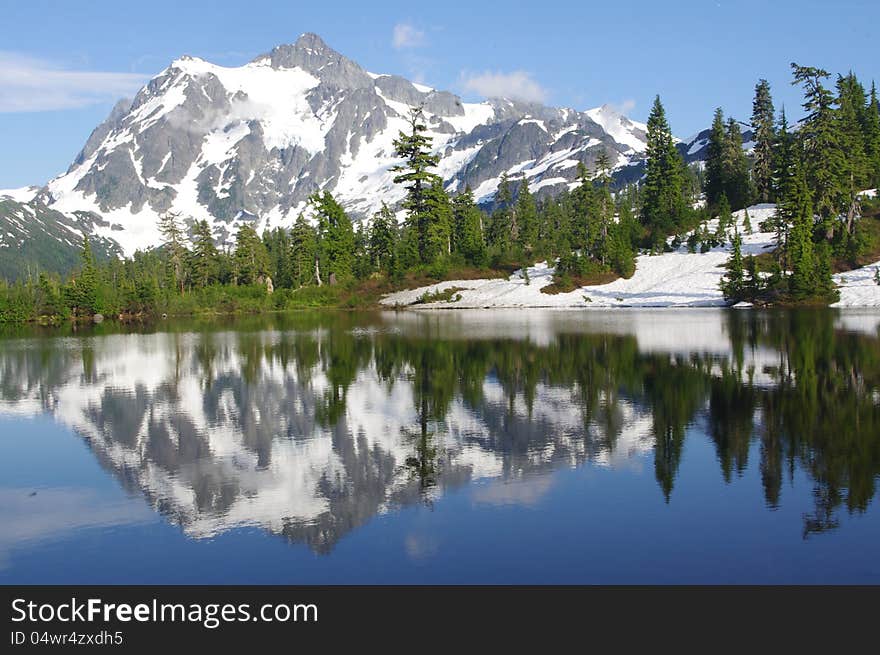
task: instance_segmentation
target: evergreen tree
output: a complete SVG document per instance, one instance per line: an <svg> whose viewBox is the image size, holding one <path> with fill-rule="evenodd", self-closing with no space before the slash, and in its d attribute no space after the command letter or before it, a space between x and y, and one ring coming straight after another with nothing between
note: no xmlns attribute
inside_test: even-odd
<svg viewBox="0 0 880 655"><path fill-rule="evenodd" d="M635 257L630 238L628 225L619 221L609 226L607 244L607 262L613 271L622 277L627 278L631 277L635 271Z"/></svg>
<svg viewBox="0 0 880 655"><path fill-rule="evenodd" d="M865 151L868 167L868 186L875 188L880 187L880 107L875 85L872 81L869 103L865 115L864 127L865 137Z"/></svg>
<svg viewBox="0 0 880 655"><path fill-rule="evenodd" d="M317 254L316 234L314 229L301 213L292 227L290 238L290 254L291 286L297 288L318 281L315 277Z"/></svg>
<svg viewBox="0 0 880 655"><path fill-rule="evenodd" d="M397 237L397 222L395 216L387 205L383 202L381 210L374 215L370 232L369 252L372 264L375 268L389 275L393 272Z"/></svg>
<svg viewBox="0 0 880 655"><path fill-rule="evenodd" d="M351 276L353 272L354 258L355 236L351 221L347 214L328 190L311 195L310 203L317 219L318 243L318 251L320 262L320 270L327 280L332 273L340 281Z"/></svg>
<svg viewBox="0 0 880 655"><path fill-rule="evenodd" d="M789 264L787 256L787 250L789 229L797 212L797 202L792 203L785 199L795 197L796 177L794 173L799 163L800 156L795 139L789 132L786 114L783 107L780 116L780 122L776 142L774 157L774 194L777 198L777 208L774 219L775 229L775 244L774 255L778 266L783 270L787 270Z"/></svg>
<svg viewBox="0 0 880 655"><path fill-rule="evenodd" d="M726 232L732 223L733 219L730 204L728 203L726 194L722 194L718 204L718 221L715 236L715 241L717 245L723 245L726 237Z"/></svg>
<svg viewBox="0 0 880 655"><path fill-rule="evenodd" d="M732 118L728 118L726 126L722 160L725 180L724 191L730 204L731 209L738 210L748 205L751 199L752 193L748 160L742 147L742 135L738 122Z"/></svg>
<svg viewBox="0 0 880 655"><path fill-rule="evenodd" d="M440 177L435 177L426 194L426 210L429 217L427 224L428 232L427 249L422 252L422 262L432 262L451 253L452 241L452 226L453 220L451 204Z"/></svg>
<svg viewBox="0 0 880 655"><path fill-rule="evenodd" d="M159 216L159 230L163 240L163 245L166 252L169 266L169 279L173 287L178 287L181 295L184 291L185 277L185 267L187 251L184 243L183 232L179 222L179 215L172 212L167 212Z"/></svg>
<svg viewBox="0 0 880 655"><path fill-rule="evenodd" d="M195 285L205 287L215 282L219 273L219 256L215 246L211 229L207 221L203 219L195 224L193 239L193 250L191 256L191 262L192 278Z"/></svg>
<svg viewBox="0 0 880 655"><path fill-rule="evenodd" d="M725 125L722 108L718 107L715 111L707 148L707 157L705 165L705 189L707 205L712 209L716 207L722 195L726 190L726 182L724 170L724 155L726 135Z"/></svg>
<svg viewBox="0 0 880 655"><path fill-rule="evenodd" d="M814 295L816 288L816 264L813 246L813 230L814 224L813 207L803 171L798 160L795 160L795 167L791 174L792 180L782 199L784 215L791 221L788 249L791 270L789 278L789 291L795 299L804 299Z"/></svg>
<svg viewBox="0 0 880 655"><path fill-rule="evenodd" d="M807 114L801 125L798 135L803 153L804 171L807 186L811 190L813 207L821 219L826 238L830 240L834 234L833 218L840 212L840 183L843 166L843 157L836 128L835 113L833 107L834 98L831 92L823 86L822 81L830 76L828 72L818 68L801 66L792 62L794 79L792 85L803 85L805 99L803 106Z"/></svg>
<svg viewBox="0 0 880 655"><path fill-rule="evenodd" d="M433 197L436 202L438 195L430 190L440 178L428 170L437 166L440 156L431 154L432 138L426 135L427 127L424 122L422 106L412 108L409 120L410 130L408 134L401 131L393 142L397 156L404 158L406 163L390 168L394 172L400 173L393 178L395 183L404 184L407 194L403 204L408 213L408 224L416 232L419 261L429 263L432 257L432 238L436 238L438 230L432 229L431 222L442 217L433 216L429 210L429 197Z"/></svg>
<svg viewBox="0 0 880 655"><path fill-rule="evenodd" d="M666 235L670 234L681 222L685 214L685 204L682 189L682 177L683 163L680 155L675 146L660 98L656 96L647 124L647 160L642 202L641 219L649 232L651 244L654 250L662 249Z"/></svg>
<svg viewBox="0 0 880 655"><path fill-rule="evenodd" d="M847 233L852 233L855 219L860 211L859 202L859 192L865 188L869 180L869 165L865 147L866 143L864 129L866 100L864 90L851 71L846 77L838 76L837 85L838 96L837 100L838 108L835 114L837 139L845 155L841 160L839 185L842 195L841 201L846 211L847 221Z"/></svg>
<svg viewBox="0 0 880 655"><path fill-rule="evenodd" d="M776 141L775 126L775 114L769 84L766 79L761 79L756 86L751 123L754 134L754 142L752 175L756 192L757 200L762 203L767 203L773 201L774 197L773 172L774 162L774 149Z"/></svg>
<svg viewBox="0 0 880 655"><path fill-rule="evenodd" d="M603 150L597 159L597 173L594 184L593 202L596 216L596 236L593 247L592 256L605 265L612 258L612 251L622 247L623 243L612 243L612 237L609 230L614 223L614 212L615 208L610 189L611 179L610 161L606 152ZM621 253L615 253L614 257L619 260ZM614 238L619 237L615 233Z"/></svg>
<svg viewBox="0 0 880 655"><path fill-rule="evenodd" d="M64 312L59 291L55 283L49 277L46 273L40 272L38 280L38 292L36 306L36 312L38 316L49 316L60 315Z"/></svg>
<svg viewBox="0 0 880 655"><path fill-rule="evenodd" d="M571 246L575 249L581 249L587 252L592 252L597 241L600 231L598 220L593 183L583 162L578 162L578 176L579 184L573 191L571 195L573 216Z"/></svg>
<svg viewBox="0 0 880 655"><path fill-rule="evenodd" d="M261 283L268 274L270 267L269 256L266 248L253 226L241 223L236 234L236 243L234 255L235 277L237 283L247 285Z"/></svg>
<svg viewBox="0 0 880 655"><path fill-rule="evenodd" d="M83 235L83 247L81 253L81 268L78 277L73 278L66 294L68 304L77 314L88 315L93 315L100 312L98 304L98 272L88 236Z"/></svg>
<svg viewBox="0 0 880 655"><path fill-rule="evenodd" d="M502 173L495 197L495 207L492 213L489 234L489 242L492 248L497 254L504 255L509 254L512 244L516 237L515 215L512 209L513 196L509 179L506 173Z"/></svg>
<svg viewBox="0 0 880 655"><path fill-rule="evenodd" d="M353 265L353 274L358 279L365 279L370 276L374 269L371 259L371 255L369 247L369 236L365 227L364 222L360 222L355 232L354 242Z"/></svg>
<svg viewBox="0 0 880 655"><path fill-rule="evenodd" d="M455 245L455 250L462 255L467 263L476 266L486 266L486 252L482 229L482 213L476 205L473 196L470 186L468 186L465 191L454 199L453 206Z"/></svg>
<svg viewBox="0 0 880 655"><path fill-rule="evenodd" d="M721 289L725 299L736 302L744 299L744 268L741 248L742 242L739 231L735 229L732 242L733 248L731 255L726 265L726 273L721 282Z"/></svg>
<svg viewBox="0 0 880 655"><path fill-rule="evenodd" d="M536 204L534 198L530 192L527 179L524 177L519 187L516 207L515 212L518 229L517 242L521 251L533 250L537 239L537 224L538 220Z"/></svg>

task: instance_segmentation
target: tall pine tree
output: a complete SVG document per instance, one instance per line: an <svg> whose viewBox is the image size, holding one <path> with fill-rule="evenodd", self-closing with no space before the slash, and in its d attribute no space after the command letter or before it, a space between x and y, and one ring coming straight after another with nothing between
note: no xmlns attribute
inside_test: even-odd
<svg viewBox="0 0 880 655"><path fill-rule="evenodd" d="M432 221L441 217L432 216L429 205L429 198L433 196L436 202L437 194L432 192L432 188L440 178L428 169L436 167L439 161L439 156L431 153L432 138L426 134L427 128L423 116L423 110L421 106L412 108L409 120L409 133L400 132L393 143L397 156L404 158L405 163L392 167L391 171L400 173L393 178L395 183L404 184L407 194L403 204L408 213L408 225L415 233L419 260L423 263L429 263L436 254L436 248L432 247L432 238L436 238L437 230L432 228Z"/></svg>
<svg viewBox="0 0 880 655"><path fill-rule="evenodd" d="M757 200L763 203L772 202L774 198L773 169L774 146L776 141L775 126L775 116L769 83L764 79L760 79L755 88L751 125L754 135L754 142L752 174Z"/></svg>
<svg viewBox="0 0 880 655"><path fill-rule="evenodd" d="M804 108L807 114L802 123L798 135L803 153L804 171L807 186L811 190L814 209L821 219L826 238L832 239L835 231L834 218L840 213L841 195L840 183L844 163L836 125L833 94L823 85L822 80L829 77L829 72L819 68L802 66L792 62L793 85L802 85L804 90Z"/></svg>
<svg viewBox="0 0 880 655"><path fill-rule="evenodd" d="M645 179L643 186L641 219L649 233L652 249L659 250L663 248L666 235L671 234L684 218L686 207L683 194L683 161L675 145L662 103L658 95L654 102L647 124L647 155Z"/></svg>

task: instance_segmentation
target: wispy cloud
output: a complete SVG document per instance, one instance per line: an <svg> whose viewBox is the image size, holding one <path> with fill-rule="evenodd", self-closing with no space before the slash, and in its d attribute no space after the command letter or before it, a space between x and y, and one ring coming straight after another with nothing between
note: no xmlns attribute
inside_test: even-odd
<svg viewBox="0 0 880 655"><path fill-rule="evenodd" d="M536 81L532 77L530 73L523 71L514 71L509 73L497 72L487 72L475 74L464 72L461 76L461 84L465 91L473 92L485 97L501 97L529 102L545 102L547 97L547 91Z"/></svg>
<svg viewBox="0 0 880 655"><path fill-rule="evenodd" d="M633 99L626 99L619 103L612 103L612 107L619 113L623 115L627 115L635 109L636 105L636 101Z"/></svg>
<svg viewBox="0 0 880 655"><path fill-rule="evenodd" d="M425 32L408 23L402 22L396 24L393 29L392 40L392 46L397 50L420 47L426 44L426 37Z"/></svg>
<svg viewBox="0 0 880 655"><path fill-rule="evenodd" d="M0 51L0 113L46 111L79 108L130 95L138 90L149 77L143 74L111 72L70 70L49 61L6 51Z"/></svg>

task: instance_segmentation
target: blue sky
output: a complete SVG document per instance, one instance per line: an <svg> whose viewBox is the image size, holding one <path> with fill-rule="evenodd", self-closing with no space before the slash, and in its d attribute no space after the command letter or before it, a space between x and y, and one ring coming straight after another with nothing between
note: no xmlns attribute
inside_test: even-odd
<svg viewBox="0 0 880 655"><path fill-rule="evenodd" d="M714 106L743 120L749 117L754 83L762 76L771 82L775 100L797 115L801 96L790 84L789 62L820 66L834 73L853 69L866 84L880 76L877 36L880 25L880 3L873 0L774 2L743 1L613 2L566 1L495 4L474 2L290 2L255 0L174 1L156 0L139 4L91 0L77 3L46 0L2 0L3 38L0 42L0 189L42 183L66 169L94 127L106 116L118 96L132 95L143 82L181 54L192 54L223 65L240 65L280 43L293 42L303 31L317 32L333 47L373 72L395 73L476 99L482 94L507 92L581 110L609 102L644 121L655 93L661 94L673 131L683 138L709 125Z"/></svg>

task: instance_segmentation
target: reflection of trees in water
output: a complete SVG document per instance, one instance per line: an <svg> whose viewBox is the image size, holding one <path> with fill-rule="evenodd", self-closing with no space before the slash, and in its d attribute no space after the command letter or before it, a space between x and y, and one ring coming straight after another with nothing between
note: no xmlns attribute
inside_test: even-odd
<svg viewBox="0 0 880 655"><path fill-rule="evenodd" d="M387 506L430 499L441 487L465 483L473 472L447 448L451 438L500 459L502 476L520 476L614 451L626 427L624 405L650 413L655 475L663 497L670 503L688 431L702 426L713 442L724 481L744 474L752 445L756 445L766 505L777 508L782 501L783 482L801 468L814 483L814 511L804 518L804 535L837 527L839 510L864 512L873 497L880 466L880 349L876 338L835 331L831 311L778 313L732 312L722 315L733 356L640 352L637 335L559 333L546 346L515 339L449 339L429 323L412 336L389 332L379 317L366 322L374 331L351 332L357 319L345 316L272 332L242 331L229 338L210 332L166 335L159 356L169 358L171 374L159 388L119 391L110 386L87 408L92 440L105 439L104 450L119 446L140 456L123 464L102 453L101 458L131 488L141 487L159 509L182 523L192 518L147 483L143 468L154 467L188 484L197 514L225 513L235 501L256 493L248 476L234 470L237 464L212 454L211 430L227 430L256 459L258 471L269 468L281 443L306 443L318 434L332 443L332 461L314 483L325 509L306 522L282 515L278 530L292 540L305 541L321 552L329 549L340 537ZM0 358L2 398L13 401L37 393L47 408L54 390L69 383L70 360L76 359L83 385L99 385L103 374L93 338L82 338L80 349L57 349L56 341L44 340L27 349L9 348ZM356 385L381 385L388 395L400 385L408 387L413 405L395 411L412 414L397 436L406 454L385 451L349 424L349 395ZM567 419L534 412L553 393L566 395L566 408L576 407L580 428L562 427ZM478 432L452 432L447 414L457 402L482 426ZM182 411L187 381L198 379L200 408L210 425L195 425L192 411ZM778 363L756 370L747 354L759 348L778 353ZM486 398L487 383L497 383L503 398ZM239 366L220 365L233 358Z"/></svg>

